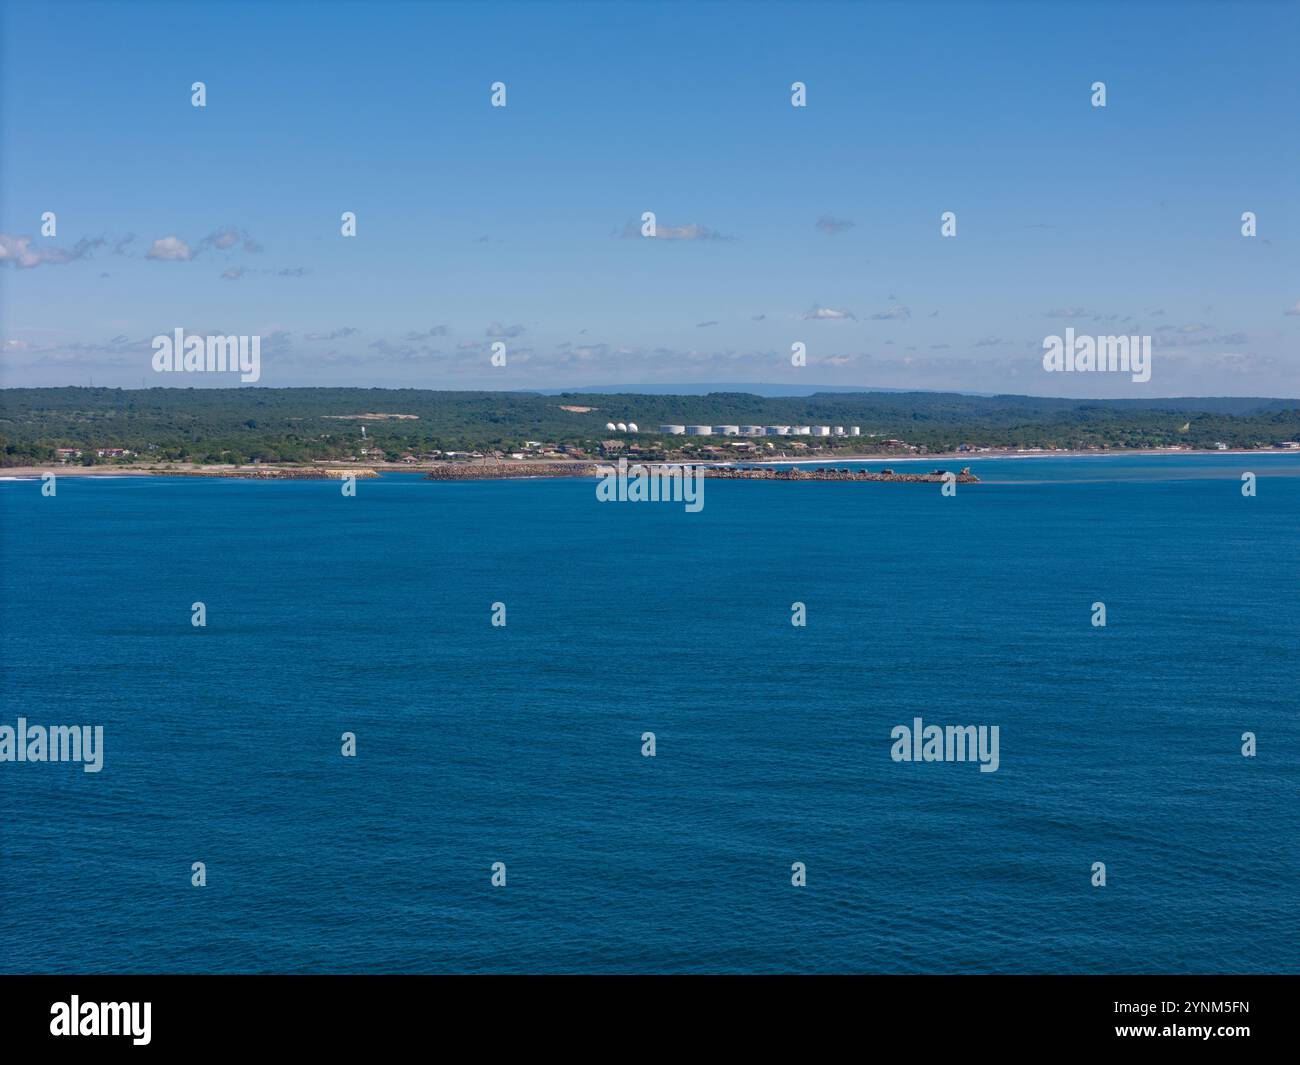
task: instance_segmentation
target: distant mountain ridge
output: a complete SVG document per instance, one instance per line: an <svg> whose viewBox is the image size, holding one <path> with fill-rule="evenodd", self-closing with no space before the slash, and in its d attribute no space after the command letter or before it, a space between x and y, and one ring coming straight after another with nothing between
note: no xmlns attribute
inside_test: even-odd
<svg viewBox="0 0 1300 1065"><path fill-rule="evenodd" d="M900 395L946 397L956 396L995 399L1041 400L1053 403L1109 406L1129 404L1150 409L1191 410L1247 412L1260 410L1293 409L1300 405L1300 397L1160 397L1133 399L1103 399L1029 396L1020 394L859 386L825 385L705 383L675 383L671 384L642 384L630 386L588 386L561 389L523 390L539 395L626 395L630 394L700 396L715 394L753 395L768 398L812 397L819 395Z"/></svg>

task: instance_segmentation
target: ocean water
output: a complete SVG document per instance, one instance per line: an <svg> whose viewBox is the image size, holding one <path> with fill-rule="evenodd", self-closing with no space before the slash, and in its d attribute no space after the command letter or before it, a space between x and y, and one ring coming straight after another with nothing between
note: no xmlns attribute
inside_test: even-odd
<svg viewBox="0 0 1300 1065"><path fill-rule="evenodd" d="M1237 455L971 460L983 481L944 499L936 486L707 482L701 513L670 504L598 504L591 481L438 483L392 474L342 498L338 483L65 477L50 500L33 480L0 482L0 724L103 724L105 768L0 762L0 968L7 972L716 972L1300 972L1300 456ZM999 725L1001 765L893 762L890 730L919 716L926 724ZM340 757L343 732L357 734L357 758ZM1244 470L1259 475L1256 498L1240 494ZM791 863L806 863L807 887L791 886ZM641 756L642 732L656 733L657 757ZM1257 757L1241 756L1244 731L1258 735ZM806 604L807 627L791 626L791 603ZM207 886L190 886L194 861L206 862ZM492 863L506 863L507 886L490 885ZM1093 602L1106 603L1107 627L1091 626ZM506 627L489 624L494 602L506 604ZM1106 863L1107 886L1090 885L1096 861ZM206 628L189 622L196 601L206 604Z"/></svg>

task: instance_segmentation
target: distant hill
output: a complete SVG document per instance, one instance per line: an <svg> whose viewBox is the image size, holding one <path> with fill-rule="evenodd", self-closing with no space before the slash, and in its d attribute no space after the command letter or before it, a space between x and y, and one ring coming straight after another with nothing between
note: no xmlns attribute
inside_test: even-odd
<svg viewBox="0 0 1300 1065"><path fill-rule="evenodd" d="M742 393L766 397L784 397L805 396L821 393L884 393L910 391L904 389L882 388L869 388L860 386L776 384L722 383L672 383L668 384L642 384L620 385L612 391L618 394L665 395L705 395L716 392L725 393ZM547 390L529 390L543 395L600 393L611 395L611 385Z"/></svg>
<svg viewBox="0 0 1300 1065"><path fill-rule="evenodd" d="M829 385L703 383L626 385L615 388L596 386L548 390L526 390L538 395L587 394L617 394L702 396L712 394L741 394L772 398L813 396L818 394L855 395L965 396L983 398L1008 398L1030 401L1041 398L1051 403L1115 405L1131 404L1151 409L1194 410L1223 413L1244 413L1265 410L1295 409L1300 406L1300 399L1260 397L1190 397L1125 400L1098 400L1044 397L1008 396L985 392L954 392L876 387Z"/></svg>

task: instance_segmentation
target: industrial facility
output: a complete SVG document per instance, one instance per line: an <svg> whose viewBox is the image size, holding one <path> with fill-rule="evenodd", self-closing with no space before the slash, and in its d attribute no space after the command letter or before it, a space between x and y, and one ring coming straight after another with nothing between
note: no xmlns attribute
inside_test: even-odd
<svg viewBox="0 0 1300 1065"><path fill-rule="evenodd" d="M667 435L708 436L772 436L857 437L861 435L860 426L841 426L737 425L692 425L666 424L659 427L659 433Z"/></svg>

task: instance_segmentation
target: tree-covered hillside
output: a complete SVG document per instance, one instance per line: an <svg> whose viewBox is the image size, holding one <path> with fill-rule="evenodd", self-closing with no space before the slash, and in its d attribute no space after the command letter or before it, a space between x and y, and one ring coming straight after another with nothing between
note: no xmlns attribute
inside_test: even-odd
<svg viewBox="0 0 1300 1065"><path fill-rule="evenodd" d="M800 424L859 425L864 437L897 438L930 451L948 451L963 443L975 446L1134 448L1176 445L1254 447L1300 438L1300 401L1263 399L1073 400L1009 396L990 397L932 393L824 393L803 397L764 398L745 393L712 393L707 395L563 394L329 388L145 389L68 388L0 390L0 446L6 466L51 461L59 448L124 448L144 458L167 461L230 462L340 459L377 446L389 455L434 450L514 450L530 440L592 448L615 435L604 429L607 422L636 422L641 443L656 444L659 424ZM830 440L830 446L866 449L871 439ZM365 414L415 415L400 419L362 420L353 416Z"/></svg>

